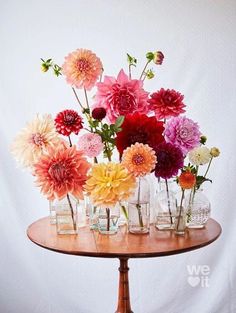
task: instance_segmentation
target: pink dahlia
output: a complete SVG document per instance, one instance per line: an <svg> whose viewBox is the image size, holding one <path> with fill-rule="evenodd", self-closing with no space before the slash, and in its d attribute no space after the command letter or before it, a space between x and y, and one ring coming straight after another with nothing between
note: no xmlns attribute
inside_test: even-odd
<svg viewBox="0 0 236 313"><path fill-rule="evenodd" d="M137 112L146 114L148 111L148 107L147 103L148 93L142 88L144 83L140 80L134 79L129 79L123 70L121 70L116 78L108 76L104 76L104 82L97 83L98 90L96 95L94 107L104 107L107 112L107 116L111 123L114 123L117 117L121 115L126 116L127 114Z"/></svg>
<svg viewBox="0 0 236 313"><path fill-rule="evenodd" d="M92 158L98 156L102 151L104 147L104 145L101 138L98 134L90 133L86 133L79 138L78 146L79 150L83 151L83 153L87 156Z"/></svg>
<svg viewBox="0 0 236 313"><path fill-rule="evenodd" d="M62 67L62 71L65 76L68 83L78 88L84 88L88 90L95 86L96 82L101 74L103 67L101 61L92 51L84 49L77 49L77 50L69 54L65 57L65 61Z"/></svg>
<svg viewBox="0 0 236 313"><path fill-rule="evenodd" d="M82 119L76 111L72 110L65 110L63 111L58 113L55 119L55 126L58 133L64 135L64 136L68 136L72 133L74 133L77 135L79 132L83 127L82 122L83 124Z"/></svg>
<svg viewBox="0 0 236 313"><path fill-rule="evenodd" d="M200 139L201 133L200 133L198 124L196 123L192 120L183 116L179 117L174 117L169 120L166 124L165 128L164 135L166 142L172 143L173 144L181 149L183 154L186 155L188 151L192 150L192 149L200 144Z"/></svg>
<svg viewBox="0 0 236 313"><path fill-rule="evenodd" d="M174 90L166 89L168 90L166 90L162 88L160 90L151 94L151 98L148 101L150 110L155 112L156 117L158 120L177 116L180 114L185 112L184 107L185 109L185 105L183 102L184 96L180 93Z"/></svg>
<svg viewBox="0 0 236 313"><path fill-rule="evenodd" d="M82 152L76 150L75 146L69 148L49 149L47 154L42 155L38 162L34 166L34 174L36 177L36 182L37 186L41 187L41 192L46 195L49 200L53 200L57 198L61 199L69 193L75 196L76 198L83 199L83 187L87 179L87 173L90 167L90 165L85 158Z"/></svg>
<svg viewBox="0 0 236 313"><path fill-rule="evenodd" d="M162 142L164 143L159 144L155 149L157 160L156 166L155 169L155 175L156 177L160 177L164 179L168 179L172 177L177 175L179 170L183 167L184 163L184 157L180 148L177 147L170 143Z"/></svg>

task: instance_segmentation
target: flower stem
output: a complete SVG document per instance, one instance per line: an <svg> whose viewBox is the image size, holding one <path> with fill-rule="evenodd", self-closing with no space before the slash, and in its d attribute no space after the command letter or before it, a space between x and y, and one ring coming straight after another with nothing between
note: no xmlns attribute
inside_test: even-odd
<svg viewBox="0 0 236 313"><path fill-rule="evenodd" d="M111 230L110 229L110 208L106 208L107 220L107 231Z"/></svg>
<svg viewBox="0 0 236 313"><path fill-rule="evenodd" d="M118 204L120 204L122 211L123 212L126 219L127 221L128 219L128 213L124 205L123 206L121 202Z"/></svg>
<svg viewBox="0 0 236 313"><path fill-rule="evenodd" d="M129 70L129 79L131 79L131 64L130 63L128 68Z"/></svg>
<svg viewBox="0 0 236 313"><path fill-rule="evenodd" d="M67 195L67 199L70 207L73 224L73 228L75 232L76 230L76 223L74 217L74 213L71 201L68 193Z"/></svg>
<svg viewBox="0 0 236 313"><path fill-rule="evenodd" d="M72 88L73 92L82 110L84 110L84 108L81 103L81 101L80 101L76 92L73 86Z"/></svg>
<svg viewBox="0 0 236 313"><path fill-rule="evenodd" d="M152 61L148 60L144 67L139 79L141 80L143 75L144 75L146 69L148 65L148 64Z"/></svg>
<svg viewBox="0 0 236 313"><path fill-rule="evenodd" d="M142 229L144 226L142 216L140 201L140 176L138 179L138 197L136 207L138 211L139 219L139 224Z"/></svg>
<svg viewBox="0 0 236 313"><path fill-rule="evenodd" d="M84 87L85 98L88 110L89 108L90 110L89 105L88 98L86 89Z"/></svg>
<svg viewBox="0 0 236 313"><path fill-rule="evenodd" d="M68 139L69 137L69 144L71 148L72 146L72 142L69 134Z"/></svg>
<svg viewBox="0 0 236 313"><path fill-rule="evenodd" d="M183 206L184 192L186 190L182 189L182 194L180 203L180 207L178 219L176 230L178 231L179 227L180 219L182 211Z"/></svg>
<svg viewBox="0 0 236 313"><path fill-rule="evenodd" d="M168 209L170 216L170 220L172 226L173 223L172 214L170 204L170 198L169 193L168 182L166 178L165 181L167 195L168 207Z"/></svg>
<svg viewBox="0 0 236 313"><path fill-rule="evenodd" d="M204 175L204 179L205 178L208 172L213 159L213 156L212 156L208 164L207 170L206 171Z"/></svg>

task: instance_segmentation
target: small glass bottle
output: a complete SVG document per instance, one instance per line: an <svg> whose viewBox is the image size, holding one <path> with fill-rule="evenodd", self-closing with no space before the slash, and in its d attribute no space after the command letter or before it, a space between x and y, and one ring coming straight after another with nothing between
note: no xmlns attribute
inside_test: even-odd
<svg viewBox="0 0 236 313"><path fill-rule="evenodd" d="M149 184L146 178L144 177L138 177L137 180L137 186L135 191L128 201L128 226L129 232L136 234L141 234L148 233L150 228L150 189Z"/></svg>
<svg viewBox="0 0 236 313"><path fill-rule="evenodd" d="M78 232L78 212L77 214L78 206L78 200L71 195L67 194L63 199L57 200L54 201L54 204L56 212L56 219L57 233L60 234L66 235L67 234L77 234Z"/></svg>

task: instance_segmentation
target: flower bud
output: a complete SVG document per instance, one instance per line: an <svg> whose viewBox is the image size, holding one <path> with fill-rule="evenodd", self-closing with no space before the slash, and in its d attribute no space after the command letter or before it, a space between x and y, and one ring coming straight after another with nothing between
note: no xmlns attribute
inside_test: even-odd
<svg viewBox="0 0 236 313"><path fill-rule="evenodd" d="M106 114L106 112L105 108L101 107L97 107L99 108L94 108L92 112L92 117L95 119L100 121L105 118Z"/></svg>
<svg viewBox="0 0 236 313"><path fill-rule="evenodd" d="M149 69L146 73L146 75L147 79L151 79L154 78L155 75L152 69Z"/></svg>
<svg viewBox="0 0 236 313"><path fill-rule="evenodd" d="M164 58L164 54L160 51L155 51L157 52L154 52L153 62L158 65L161 65L163 62Z"/></svg>
<svg viewBox="0 0 236 313"><path fill-rule="evenodd" d="M154 54L152 52L148 52L146 55L146 58L150 61L152 61L154 58Z"/></svg>
<svg viewBox="0 0 236 313"><path fill-rule="evenodd" d="M206 143L207 139L207 137L203 135L200 137L200 143L204 145Z"/></svg>
<svg viewBox="0 0 236 313"><path fill-rule="evenodd" d="M49 66L45 63L42 63L41 68L42 73L43 72L47 72L49 70Z"/></svg>
<svg viewBox="0 0 236 313"><path fill-rule="evenodd" d="M212 149L211 147L210 153L212 157L218 157L220 155L220 151L217 147L213 147Z"/></svg>

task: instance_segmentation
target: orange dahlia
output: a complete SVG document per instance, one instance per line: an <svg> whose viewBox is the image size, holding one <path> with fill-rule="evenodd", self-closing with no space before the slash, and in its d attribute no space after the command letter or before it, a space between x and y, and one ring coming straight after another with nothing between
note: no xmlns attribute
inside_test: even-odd
<svg viewBox="0 0 236 313"><path fill-rule="evenodd" d="M103 67L101 61L92 51L84 49L78 49L75 51L70 53L65 57L65 61L62 67L62 71L65 76L68 83L78 88L84 88L90 90L95 84L99 76L101 75Z"/></svg>
<svg viewBox="0 0 236 313"><path fill-rule="evenodd" d="M87 173L90 167L90 165L85 158L81 151L77 151L75 146L68 148L50 149L47 154L44 154L34 166L34 175L37 177L36 182L37 186L41 187L41 192L46 195L49 200L53 200L57 198L61 199L69 193L75 196L76 198L83 199L83 187L87 179Z"/></svg>
<svg viewBox="0 0 236 313"><path fill-rule="evenodd" d="M155 167L156 161L157 159L154 150L146 144L138 143L138 142L126 149L123 153L122 159L122 163L128 170L131 173L135 176L143 176L151 172Z"/></svg>
<svg viewBox="0 0 236 313"><path fill-rule="evenodd" d="M187 172L182 172L180 176L178 178L179 185L180 185L182 189L191 189L195 186L196 182L196 176L192 173L189 171L185 171Z"/></svg>

